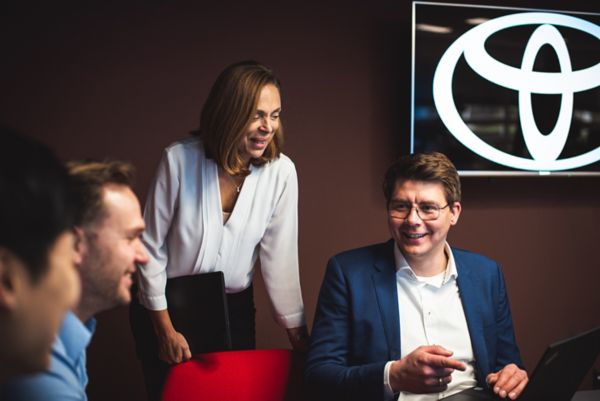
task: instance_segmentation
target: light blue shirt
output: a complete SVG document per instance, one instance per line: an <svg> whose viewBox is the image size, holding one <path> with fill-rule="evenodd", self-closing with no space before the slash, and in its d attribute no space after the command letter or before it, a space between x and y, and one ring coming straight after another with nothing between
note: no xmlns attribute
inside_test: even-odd
<svg viewBox="0 0 600 401"><path fill-rule="evenodd" d="M51 362L49 370L43 373L23 377L7 382L0 392L0 400L7 401L87 401L85 390L88 380L86 365L86 349L90 342L96 325L95 319L91 319L84 325L73 313L69 312L66 315L58 336L52 348Z"/></svg>

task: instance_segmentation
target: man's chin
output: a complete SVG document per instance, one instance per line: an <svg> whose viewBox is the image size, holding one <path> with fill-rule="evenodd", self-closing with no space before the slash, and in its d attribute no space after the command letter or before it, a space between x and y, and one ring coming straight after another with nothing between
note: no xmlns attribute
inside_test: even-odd
<svg viewBox="0 0 600 401"><path fill-rule="evenodd" d="M423 247L414 245L402 244L404 245L398 247L404 256L416 256L414 257L421 255L424 251Z"/></svg>
<svg viewBox="0 0 600 401"><path fill-rule="evenodd" d="M129 295L120 297L119 301L120 305L129 305L131 301L131 296L128 292L128 294Z"/></svg>
<svg viewBox="0 0 600 401"><path fill-rule="evenodd" d="M130 286L127 286L127 288L121 288L116 300L117 307L118 306L128 305L131 301L131 297Z"/></svg>

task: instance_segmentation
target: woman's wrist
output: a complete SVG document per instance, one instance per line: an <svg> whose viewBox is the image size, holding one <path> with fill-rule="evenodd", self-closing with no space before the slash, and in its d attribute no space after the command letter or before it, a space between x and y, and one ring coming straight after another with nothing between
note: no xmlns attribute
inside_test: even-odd
<svg viewBox="0 0 600 401"><path fill-rule="evenodd" d="M309 341L309 337L308 330L306 325L298 327L287 329L288 338L294 350L302 351L304 352L308 351Z"/></svg>
<svg viewBox="0 0 600 401"><path fill-rule="evenodd" d="M148 310L149 315L150 315L154 330L157 337L162 337L162 338L170 336L175 330L174 326L173 326L167 309L162 310Z"/></svg>

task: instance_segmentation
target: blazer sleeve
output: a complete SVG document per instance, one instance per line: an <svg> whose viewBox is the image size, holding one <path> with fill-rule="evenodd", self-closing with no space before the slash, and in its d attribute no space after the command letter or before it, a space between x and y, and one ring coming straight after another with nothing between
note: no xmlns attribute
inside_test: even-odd
<svg viewBox="0 0 600 401"><path fill-rule="evenodd" d="M149 260L147 264L139 269L139 277L138 282L140 290L140 302L147 308L153 310L162 310L167 308L165 293L167 277L166 269L168 258L167 236L176 211L179 189L179 178L175 162L167 149L163 153L157 172L156 177L149 191L144 211L145 230L142 236L142 240L145 245L149 255Z"/></svg>
<svg viewBox="0 0 600 401"><path fill-rule="evenodd" d="M362 400L383 400L383 374L386 361L361 364L353 364L352 359L353 340L352 321L361 317L352 316L351 297L350 287L338 261L333 257L329 261L319 297L311 338L311 345L307 360L305 371L305 379L308 395L311 400Z"/></svg>
<svg viewBox="0 0 600 401"><path fill-rule="evenodd" d="M273 306L275 320L282 326L286 328L299 327L305 325L304 309L299 276L298 245L298 186L295 168L290 161L290 168L283 177L282 184L282 189L275 205L274 210L260 244L260 252L261 270L265 285Z"/></svg>

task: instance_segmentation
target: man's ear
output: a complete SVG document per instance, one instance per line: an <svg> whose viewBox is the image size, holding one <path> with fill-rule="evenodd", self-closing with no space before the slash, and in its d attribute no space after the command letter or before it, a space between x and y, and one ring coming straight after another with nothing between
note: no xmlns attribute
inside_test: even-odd
<svg viewBox="0 0 600 401"><path fill-rule="evenodd" d="M451 225L456 225L460 216L461 211L462 207L460 202L455 202L450 206L451 217L450 221Z"/></svg>
<svg viewBox="0 0 600 401"><path fill-rule="evenodd" d="M0 310L9 311L14 310L17 304L18 294L20 286L19 280L24 273L22 263L12 252L5 248L0 247Z"/></svg>
<svg viewBox="0 0 600 401"><path fill-rule="evenodd" d="M73 228L74 240L74 250L76 255L75 262L76 266L78 269L84 256L87 252L87 240L84 232L81 227L76 226Z"/></svg>

